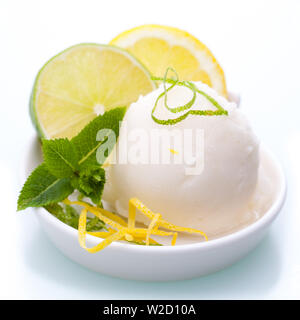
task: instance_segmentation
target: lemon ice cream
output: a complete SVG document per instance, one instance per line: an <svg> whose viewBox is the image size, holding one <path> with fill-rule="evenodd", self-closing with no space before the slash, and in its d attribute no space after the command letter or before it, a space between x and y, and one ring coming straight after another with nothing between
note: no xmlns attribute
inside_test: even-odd
<svg viewBox="0 0 300 320"><path fill-rule="evenodd" d="M187 111L182 108L179 113L175 113L170 109L185 105L193 98L193 92L184 86L176 86L167 93L167 104L173 108L168 109L164 107L164 97L157 99L164 91L163 84L156 90L144 96L130 106L123 121L116 150L116 162L107 167L107 182L104 190L103 199L112 205L118 213L124 216L128 216L128 200L133 197L137 197L155 212L159 212L169 221L175 224L199 229L205 231L208 236L214 236L228 232L243 222L247 219L247 210L257 183L259 160L259 144L246 118L234 103L229 102L208 86L200 82L194 82L195 87L205 94L197 94L190 110L205 110L216 111L213 100L229 114L219 115L208 115L189 114L185 116ZM165 144L161 139L153 139L153 133L156 137L159 133L170 134L170 145ZM146 222L142 216L137 215L137 221ZM173 124L167 124L167 120L173 120ZM178 135L177 143L173 138ZM166 161L168 154L170 162ZM158 104L154 110L156 100ZM197 131L199 136L194 136ZM180 121L175 120L181 117Z"/></svg>

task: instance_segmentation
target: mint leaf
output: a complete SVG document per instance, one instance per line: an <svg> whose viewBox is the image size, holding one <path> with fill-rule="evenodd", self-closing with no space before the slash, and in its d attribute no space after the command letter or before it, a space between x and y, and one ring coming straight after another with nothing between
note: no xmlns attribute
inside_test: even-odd
<svg viewBox="0 0 300 320"><path fill-rule="evenodd" d="M75 209L69 205L65 205L64 209L60 204L56 203L54 203L43 207L61 221L74 228L78 229L78 226L79 216Z"/></svg>
<svg viewBox="0 0 300 320"><path fill-rule="evenodd" d="M42 146L44 158L45 163L48 169L52 174L58 178L65 178L70 177L74 175L78 168L78 161L79 157L76 149L71 142L67 139L56 139L52 140L43 140L43 144Z"/></svg>
<svg viewBox="0 0 300 320"><path fill-rule="evenodd" d="M41 164L34 170L28 178L23 187L20 193L18 200L18 210L22 210L28 207L39 207L47 205L51 203L62 201L64 199L73 192L73 188L70 183L70 179L66 178L58 178L52 175L47 168L45 164Z"/></svg>
<svg viewBox="0 0 300 320"><path fill-rule="evenodd" d="M87 224L86 227L87 232L100 231L98 230L104 229L108 230L107 229L104 222L97 217L93 217L95 218L88 218Z"/></svg>
<svg viewBox="0 0 300 320"><path fill-rule="evenodd" d="M79 191L85 196L90 198L95 204L99 204L100 202L105 182L105 170L99 166L93 166L89 168L85 168L81 170L79 177L74 177L71 181L72 186Z"/></svg>
<svg viewBox="0 0 300 320"><path fill-rule="evenodd" d="M61 205L57 203L56 203L45 206L44 208L53 215L61 221L66 224L76 229L78 229L79 218L79 214L77 212L72 206L68 205ZM101 229L105 228L106 230L105 223L98 218L96 217L93 218L87 217L87 222L86 229L88 232L101 230Z"/></svg>
<svg viewBox="0 0 300 320"><path fill-rule="evenodd" d="M123 108L116 108L112 110L108 111L92 120L81 132L71 140L72 143L77 150L79 157L79 162L80 168L87 168L91 166L99 165L96 159L96 153L98 148L103 142L105 138L97 142L97 135L99 131L104 129L111 130L114 132L116 140L119 135L119 124L122 120L126 111L126 107ZM106 155L107 158L109 152Z"/></svg>

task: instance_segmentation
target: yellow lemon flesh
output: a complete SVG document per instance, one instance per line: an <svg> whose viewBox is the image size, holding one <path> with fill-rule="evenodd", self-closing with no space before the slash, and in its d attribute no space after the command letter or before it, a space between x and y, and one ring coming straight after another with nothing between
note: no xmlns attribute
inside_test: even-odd
<svg viewBox="0 0 300 320"><path fill-rule="evenodd" d="M176 28L157 25L143 25L121 33L109 43L124 48L130 52L144 64L154 76L163 77L165 72L168 67L174 68L178 74L180 80L201 81L213 88L220 94L226 97L227 95L226 84L224 74L222 69L211 52L206 46L193 36L186 32Z"/></svg>

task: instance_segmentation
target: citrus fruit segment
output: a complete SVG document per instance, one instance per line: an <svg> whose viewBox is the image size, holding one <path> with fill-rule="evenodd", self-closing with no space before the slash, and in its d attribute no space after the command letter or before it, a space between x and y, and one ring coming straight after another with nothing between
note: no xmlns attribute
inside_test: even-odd
<svg viewBox="0 0 300 320"><path fill-rule="evenodd" d="M174 68L177 72L180 80L202 81L216 90L216 91L224 96L227 96L226 84L224 74L222 69L211 52L206 46L193 36L186 32L176 28L157 25L143 25L124 32L119 35L109 43L126 49L142 62L154 76L162 77L168 67Z"/></svg>
<svg viewBox="0 0 300 320"><path fill-rule="evenodd" d="M30 104L31 117L40 135L48 139L65 137L71 138L75 135L89 122L98 115L115 107L128 106L140 96L146 94L154 89L155 85L151 79L150 74L141 63L125 50L113 46L93 44L80 44L67 49L47 62L37 75L32 93Z"/></svg>

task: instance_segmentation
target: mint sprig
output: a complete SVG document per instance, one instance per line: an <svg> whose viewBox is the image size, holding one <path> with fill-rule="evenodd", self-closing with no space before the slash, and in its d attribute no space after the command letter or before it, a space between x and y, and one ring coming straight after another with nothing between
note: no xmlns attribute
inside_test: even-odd
<svg viewBox="0 0 300 320"><path fill-rule="evenodd" d="M66 178L58 178L52 175L44 163L36 168L30 175L25 183L19 196L18 203L18 210L22 210L28 207L39 207L47 205L51 203L57 202L61 201L71 194L75 190L71 185L70 180Z"/></svg>
<svg viewBox="0 0 300 320"><path fill-rule="evenodd" d="M101 197L105 182L105 171L97 161L96 154L98 147L108 139L104 135L102 139L97 139L97 134L99 130L104 129L115 135L115 142L119 134L119 126L125 114L126 108L116 108L97 117L92 121L76 136L70 140L66 138L65 139L43 140L42 147L44 162L34 170L25 183L20 193L18 200L18 210L22 210L28 207L41 207L60 202L76 190L77 190L84 196L90 198L97 205L101 205ZM113 146L109 143L105 156L107 157L112 150Z"/></svg>

